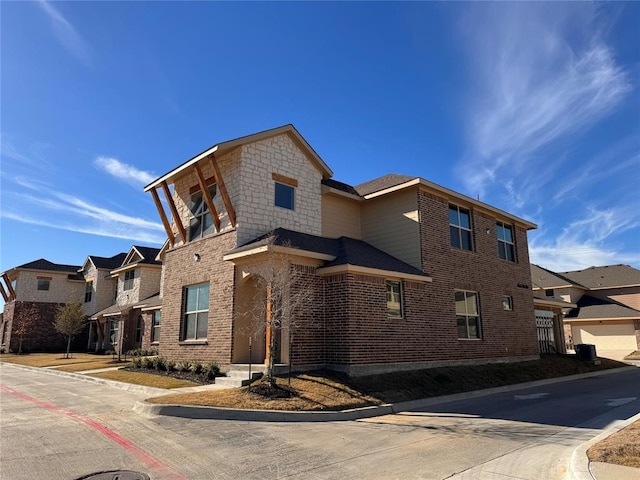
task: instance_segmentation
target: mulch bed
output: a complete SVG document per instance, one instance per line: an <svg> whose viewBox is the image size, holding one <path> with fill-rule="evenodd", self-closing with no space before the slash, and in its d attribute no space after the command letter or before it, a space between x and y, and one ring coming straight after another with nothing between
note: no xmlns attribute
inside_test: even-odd
<svg viewBox="0 0 640 480"><path fill-rule="evenodd" d="M154 369L136 368L136 367L129 366L121 369L121 370L141 373L147 373L162 376L166 376L178 379L191 381L197 383L204 385L215 383L215 379L209 379L206 374L196 374L192 372L176 371L162 371Z"/></svg>

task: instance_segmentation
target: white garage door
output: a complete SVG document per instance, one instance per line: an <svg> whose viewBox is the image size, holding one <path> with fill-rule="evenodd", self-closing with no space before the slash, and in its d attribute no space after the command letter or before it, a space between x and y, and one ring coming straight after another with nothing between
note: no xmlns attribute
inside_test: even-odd
<svg viewBox="0 0 640 480"><path fill-rule="evenodd" d="M630 351L638 350L633 323L628 324L602 325L591 325L583 326L578 324L574 324L572 329L573 333L574 344L583 343L596 345L596 350L626 349Z"/></svg>

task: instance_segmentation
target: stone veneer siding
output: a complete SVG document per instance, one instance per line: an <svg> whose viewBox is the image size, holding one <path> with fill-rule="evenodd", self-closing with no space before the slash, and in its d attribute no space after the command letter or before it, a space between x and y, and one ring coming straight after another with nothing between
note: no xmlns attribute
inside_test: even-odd
<svg viewBox="0 0 640 480"><path fill-rule="evenodd" d="M514 229L517 262L509 262L499 258L498 253L495 216L471 207L473 246L473 252L451 247L448 216L449 200L423 192L418 192L418 200L421 222L421 241L423 270L432 275L433 283L425 289L425 298L428 309L424 320L430 324L434 332L439 332L432 338L439 358L447 360L500 358L509 359L517 358L526 359L538 356L538 350L533 302L526 230L516 225ZM482 336L481 340L459 340L457 335L454 293L455 289L460 289L478 292L479 296ZM504 311L501 302L502 295L510 295L513 299L513 311Z"/></svg>
<svg viewBox="0 0 640 480"><path fill-rule="evenodd" d="M223 260L222 256L236 246L236 231L230 231L217 235L209 236L169 250L165 256L165 267L162 312L159 351L160 355L177 360L186 360L215 361L222 365L228 365L232 357L232 326L234 291L234 264ZM209 282L210 290L207 341L182 342L183 295L185 286ZM200 261L196 262L193 257L196 252L200 255Z"/></svg>

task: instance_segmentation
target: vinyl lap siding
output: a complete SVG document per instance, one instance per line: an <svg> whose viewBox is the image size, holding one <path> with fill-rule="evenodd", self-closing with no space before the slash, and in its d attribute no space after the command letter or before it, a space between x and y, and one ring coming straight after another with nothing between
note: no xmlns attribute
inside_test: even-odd
<svg viewBox="0 0 640 480"><path fill-rule="evenodd" d="M420 237L416 189L409 189L383 196L383 198L371 200L362 206L361 226L362 230L362 239L380 249L421 270Z"/></svg>
<svg viewBox="0 0 640 480"><path fill-rule="evenodd" d="M333 238L337 238L344 236L358 239L362 239L360 217L360 205L355 201L325 194L322 198L322 236Z"/></svg>

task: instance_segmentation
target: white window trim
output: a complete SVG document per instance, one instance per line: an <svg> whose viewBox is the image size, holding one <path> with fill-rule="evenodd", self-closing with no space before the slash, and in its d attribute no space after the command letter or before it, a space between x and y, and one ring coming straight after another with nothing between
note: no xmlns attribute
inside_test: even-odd
<svg viewBox="0 0 640 480"><path fill-rule="evenodd" d="M287 184L282 182L274 181L274 206L278 207L286 210L295 211L296 201L296 187ZM277 185L280 185L289 189L291 189L292 195L292 204L291 208L277 204L277 195L276 191L277 189Z"/></svg>
<svg viewBox="0 0 640 480"><path fill-rule="evenodd" d="M199 287L203 285L211 285L207 282L191 285L184 287L185 302L184 309L182 316L183 321L181 342L195 342L206 341L208 337L198 337L198 314L207 312L207 328L208 326L209 298L207 298L207 308L205 309L187 310L188 296L188 290L191 288ZM196 321L194 331L194 338L187 337L187 316L190 314L195 314ZM199 297L200 293L198 289L198 297L196 300L196 308L199 301Z"/></svg>
<svg viewBox="0 0 640 480"><path fill-rule="evenodd" d="M472 213L470 209L453 204L449 204L447 213L453 206L457 210L458 216L458 221L460 216L460 211L463 210L468 214L469 218L469 228L462 226L460 223L456 224L449 222L449 226L458 229L458 240L461 246L457 247L451 244L451 238L450 241L450 246L459 250L470 251L474 251L474 247L472 223ZM463 247L462 236L462 231L466 231L469 232L469 249Z"/></svg>
<svg viewBox="0 0 640 480"><path fill-rule="evenodd" d="M458 336L458 340L471 341L478 341L483 339L483 333L481 317L479 297L479 293L475 291L459 289L455 289L454 292L454 300L456 292L461 292L465 293L465 308L466 306L466 293L471 293L475 295L476 301L476 305L477 315L470 315L465 312L465 314L460 314L455 307L455 303L454 305L456 320L456 332L457 330L457 317L460 316L460 317L464 316L467 333L467 337L462 337ZM477 327L478 337L469 337L469 332L468 321L470 317L477 317Z"/></svg>

